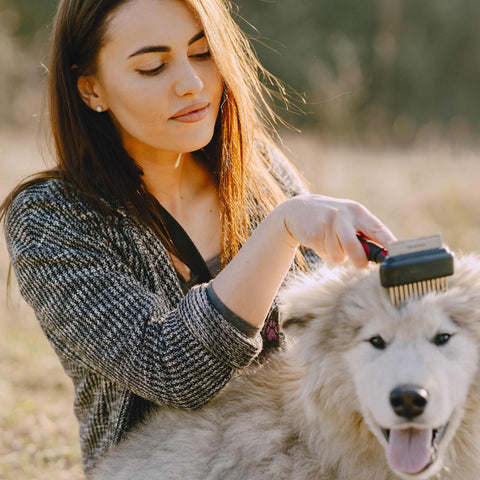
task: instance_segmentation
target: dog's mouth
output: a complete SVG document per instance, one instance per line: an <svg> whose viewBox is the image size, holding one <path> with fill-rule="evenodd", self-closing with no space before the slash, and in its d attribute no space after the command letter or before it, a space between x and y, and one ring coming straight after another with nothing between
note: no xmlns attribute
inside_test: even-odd
<svg viewBox="0 0 480 480"><path fill-rule="evenodd" d="M413 475L417 475L423 472L432 466L437 459L438 446L443 438L448 427L448 423L436 429L415 427L406 428L386 429L382 428L382 431L388 443L387 458L392 468L405 474Z"/></svg>

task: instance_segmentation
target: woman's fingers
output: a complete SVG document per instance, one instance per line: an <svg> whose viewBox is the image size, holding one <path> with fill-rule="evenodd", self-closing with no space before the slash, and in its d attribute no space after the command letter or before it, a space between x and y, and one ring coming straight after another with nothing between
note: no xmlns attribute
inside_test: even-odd
<svg viewBox="0 0 480 480"><path fill-rule="evenodd" d="M376 243L386 248L388 247L389 243L394 242L397 240L391 231L384 225L380 224L372 228L372 227L365 226L361 229L358 230Z"/></svg>
<svg viewBox="0 0 480 480"><path fill-rule="evenodd" d="M344 221L339 222L337 226L337 234L343 250L354 265L360 268L364 268L368 266L368 260L364 250L357 236L355 228L351 221Z"/></svg>
<svg viewBox="0 0 480 480"><path fill-rule="evenodd" d="M357 235L358 230L366 231L370 232L373 240L384 246L395 238L391 232L373 215L362 205L352 201L346 200L327 199L320 197L318 203L326 202L328 206L324 212L323 220L325 233L324 238L324 249L326 250L328 259L335 263L341 263L348 257L355 266L362 268L368 266L368 260L362 245L359 241ZM361 224L361 228L357 227Z"/></svg>
<svg viewBox="0 0 480 480"><path fill-rule="evenodd" d="M329 208L326 212L323 222L324 238L324 247L330 260L335 263L340 263L344 261L346 257L338 239L336 229L336 224L341 213L337 208Z"/></svg>
<svg viewBox="0 0 480 480"><path fill-rule="evenodd" d="M356 227L356 231L359 231L370 239L386 248L390 242L396 241L396 238L390 230L375 216L365 207L358 203L353 206L354 223Z"/></svg>
<svg viewBox="0 0 480 480"><path fill-rule="evenodd" d="M386 248L389 243L396 240L395 236L392 233L385 225L364 206L353 201L349 206L350 214L350 218L347 217L346 221L339 225L339 234L343 248L354 265L361 268L368 266L368 259L363 247L357 237L357 232L360 232L376 243Z"/></svg>
<svg viewBox="0 0 480 480"><path fill-rule="evenodd" d="M286 214L284 222L290 235L303 245L314 249L321 258L337 263L341 263L348 257L356 267L367 267L368 261L365 252L357 236L357 231L361 232L382 246L386 246L396 238L385 225L362 205L356 202L317 195L303 195L285 202Z"/></svg>
<svg viewBox="0 0 480 480"><path fill-rule="evenodd" d="M327 261L332 260L327 249L326 230L323 225L317 230L319 231L315 235L314 249L319 256L323 259Z"/></svg>

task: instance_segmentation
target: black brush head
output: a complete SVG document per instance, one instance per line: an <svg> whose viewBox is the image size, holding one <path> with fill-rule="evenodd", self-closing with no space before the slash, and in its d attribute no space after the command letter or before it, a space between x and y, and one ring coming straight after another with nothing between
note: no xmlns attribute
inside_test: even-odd
<svg viewBox="0 0 480 480"><path fill-rule="evenodd" d="M387 256L380 267L380 277L382 286L386 288L419 282L449 276L453 274L454 270L454 263L453 254L445 248L434 249L394 256Z"/></svg>

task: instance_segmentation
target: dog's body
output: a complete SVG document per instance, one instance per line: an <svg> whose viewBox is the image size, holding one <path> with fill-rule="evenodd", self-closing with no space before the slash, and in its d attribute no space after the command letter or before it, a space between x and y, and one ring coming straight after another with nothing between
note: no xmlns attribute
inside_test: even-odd
<svg viewBox="0 0 480 480"><path fill-rule="evenodd" d="M480 374L479 370L480 326L480 258L466 257L456 261L456 272L446 293L430 294L419 300L410 301L399 309L392 306L379 282L377 269L367 272L345 269L323 270L299 280L283 294L282 316L286 332L298 338L286 351L275 354L262 366L236 378L207 406L195 412L161 409L143 426L131 434L94 471L94 480L191 480L196 479L281 480L381 480L408 479L476 480L480 478Z"/></svg>

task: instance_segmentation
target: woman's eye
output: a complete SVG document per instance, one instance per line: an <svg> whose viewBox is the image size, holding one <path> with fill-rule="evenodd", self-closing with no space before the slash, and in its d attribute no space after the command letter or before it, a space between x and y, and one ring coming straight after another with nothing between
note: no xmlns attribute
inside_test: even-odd
<svg viewBox="0 0 480 480"><path fill-rule="evenodd" d="M209 51L206 52L193 55L190 56L197 59L207 59L211 57L211 52Z"/></svg>
<svg viewBox="0 0 480 480"><path fill-rule="evenodd" d="M136 71L140 74L144 76L154 76L158 74L165 68L166 64L164 63L160 65L159 66L152 69L136 69ZM211 58L211 51L207 51L202 53L191 55L191 57L197 59L202 60Z"/></svg>
<svg viewBox="0 0 480 480"><path fill-rule="evenodd" d="M387 345L383 338L381 336L377 335L369 339L368 342L374 347L381 350L385 349Z"/></svg>
<svg viewBox="0 0 480 480"><path fill-rule="evenodd" d="M160 65L159 66L152 69L147 70L137 69L135 70L140 74L146 76L153 76L158 74L164 68L166 64L164 63Z"/></svg>
<svg viewBox="0 0 480 480"><path fill-rule="evenodd" d="M441 346L447 343L453 335L451 334L446 333L442 333L435 336L432 341L435 345L440 346Z"/></svg>

